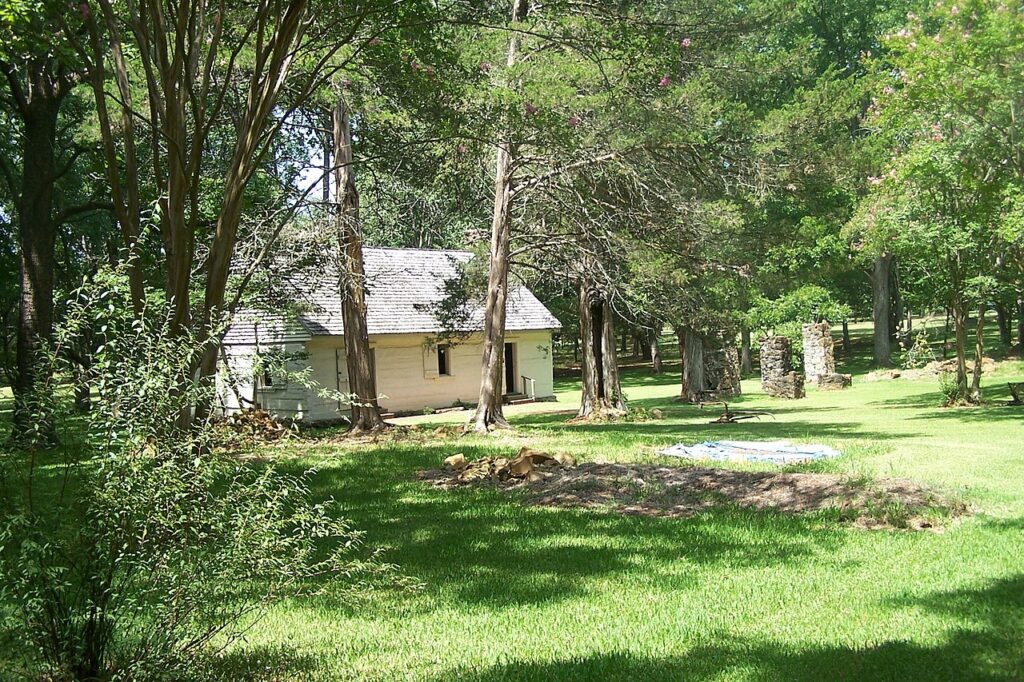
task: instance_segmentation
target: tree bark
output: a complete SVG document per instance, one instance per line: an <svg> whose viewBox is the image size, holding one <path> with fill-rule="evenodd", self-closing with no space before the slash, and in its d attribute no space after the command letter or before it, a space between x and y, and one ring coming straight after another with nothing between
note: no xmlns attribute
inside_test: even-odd
<svg viewBox="0 0 1024 682"><path fill-rule="evenodd" d="M471 428L478 432L486 432L492 428L508 428L509 424L503 415L502 398L502 383L511 227L511 205L513 190L513 158L516 152L510 139L506 138L499 143L497 151L487 294L484 321L481 378L476 411L471 421ZM528 4L523 0L512 0L510 23L519 22L526 14ZM506 63L510 67L516 63L519 41L518 34L513 32L510 36Z"/></svg>
<svg viewBox="0 0 1024 682"><path fill-rule="evenodd" d="M745 375L749 375L753 373L751 339L751 333L749 328L745 324L741 328L741 343L740 350L741 374Z"/></svg>
<svg viewBox="0 0 1024 682"><path fill-rule="evenodd" d="M967 398L968 392L966 363L967 309L961 294L955 292L951 301L951 314L953 319L956 354L956 380L957 392L955 397L957 402L964 402Z"/></svg>
<svg viewBox="0 0 1024 682"><path fill-rule="evenodd" d="M362 233L359 211L360 205L358 190L356 186L350 115L345 100L341 97L333 112L333 127L335 168L336 214L338 249L339 290L344 328L344 342L350 392L352 396L352 419L350 431L359 433L377 431L387 427L387 423L381 417L368 337Z"/></svg>
<svg viewBox="0 0 1024 682"><path fill-rule="evenodd" d="M12 437L14 441L39 440L46 443L55 441L54 425L49 410L42 404L49 392L42 386L52 377L41 351L53 340L54 253L58 223L54 214L55 182L58 174L56 154L58 113L65 93L54 81L53 64L43 59L29 65L26 73L30 82L24 92L20 113L24 124L22 153L21 191L16 203L18 223L20 285L18 326L16 344L16 367Z"/></svg>
<svg viewBox="0 0 1024 682"><path fill-rule="evenodd" d="M851 344L848 320L842 320L842 348L845 356L850 356L851 352Z"/></svg>
<svg viewBox="0 0 1024 682"><path fill-rule="evenodd" d="M946 360L948 356L948 342L951 320L951 309L946 306L945 313L945 321L943 331L942 354L942 359Z"/></svg>
<svg viewBox="0 0 1024 682"><path fill-rule="evenodd" d="M903 321L903 303L898 273L898 263L895 257L891 257L889 272L889 290L890 294L889 321L889 335L890 343L900 336L900 331Z"/></svg>
<svg viewBox="0 0 1024 682"><path fill-rule="evenodd" d="M606 418L620 416L626 412L626 405L621 389L617 364L616 337L612 312L606 299L597 292L592 290L589 282L585 279L580 282L579 301L582 359L582 397L577 419Z"/></svg>
<svg viewBox="0 0 1024 682"><path fill-rule="evenodd" d="M680 400L691 403L699 403L705 390L704 361L704 343L702 337L691 328L685 327L678 332L682 363L682 379Z"/></svg>
<svg viewBox="0 0 1024 682"><path fill-rule="evenodd" d="M1018 291L1016 309L1017 307L1017 346L1024 354L1024 291Z"/></svg>
<svg viewBox="0 0 1024 682"><path fill-rule="evenodd" d="M981 402L981 387L982 363L984 352L984 331L986 307L983 302L978 308L975 329L975 354L974 363L970 393L968 397L970 402L977 404Z"/></svg>
<svg viewBox="0 0 1024 682"><path fill-rule="evenodd" d="M648 331L647 336L648 353L652 364L652 370L655 375L664 373L664 366L659 344L659 330L660 326L656 325L655 328Z"/></svg>
<svg viewBox="0 0 1024 682"><path fill-rule="evenodd" d="M873 305L872 317L873 321L873 365L877 367L886 367L891 366L891 345L890 324L892 312L891 305L892 255L888 254L883 254L876 257L871 276L872 285Z"/></svg>
<svg viewBox="0 0 1024 682"><path fill-rule="evenodd" d="M488 287L484 320L481 380L476 412L473 418L473 429L478 432L486 432L492 428L505 428L509 426L503 414L502 403L502 380L504 356L504 332L506 312L511 224L511 197L512 189L511 166L511 154L507 143L499 147L496 174L496 183L490 252Z"/></svg>
<svg viewBox="0 0 1024 682"><path fill-rule="evenodd" d="M997 317L997 321L1000 340L1003 345L1009 347L1012 343L1011 322L1012 322L1008 308L1004 303L999 303L995 306Z"/></svg>

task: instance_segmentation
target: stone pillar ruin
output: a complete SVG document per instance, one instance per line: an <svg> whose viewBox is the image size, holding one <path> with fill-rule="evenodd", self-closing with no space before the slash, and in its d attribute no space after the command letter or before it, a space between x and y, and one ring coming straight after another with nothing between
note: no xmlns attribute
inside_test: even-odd
<svg viewBox="0 0 1024 682"><path fill-rule="evenodd" d="M789 338L781 336L772 336L762 340L760 350L760 361L762 388L769 396L796 399L805 397L804 380L804 375L792 370L792 344Z"/></svg>
<svg viewBox="0 0 1024 682"><path fill-rule="evenodd" d="M739 353L737 349L730 346L720 348L705 348L703 356L705 385L708 393L712 394L717 398L736 396L741 394Z"/></svg>
<svg viewBox="0 0 1024 682"><path fill-rule="evenodd" d="M831 326L827 321L818 323L805 324L802 329L804 368L805 377L808 382L818 382L820 377L835 374L834 342L831 333Z"/></svg>

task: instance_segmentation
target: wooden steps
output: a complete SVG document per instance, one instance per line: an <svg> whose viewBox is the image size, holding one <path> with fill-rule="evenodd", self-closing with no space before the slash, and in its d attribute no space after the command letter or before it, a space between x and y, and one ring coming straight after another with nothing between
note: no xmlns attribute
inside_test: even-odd
<svg viewBox="0 0 1024 682"><path fill-rule="evenodd" d="M515 405L526 404L536 402L534 398L528 396L522 393L511 393L503 395L503 403L506 405Z"/></svg>

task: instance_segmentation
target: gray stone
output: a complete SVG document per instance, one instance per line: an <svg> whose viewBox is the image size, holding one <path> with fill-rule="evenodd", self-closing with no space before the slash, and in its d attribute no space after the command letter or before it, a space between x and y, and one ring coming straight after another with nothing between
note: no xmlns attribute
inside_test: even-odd
<svg viewBox="0 0 1024 682"><path fill-rule="evenodd" d="M706 393L719 398L738 396L741 392L739 352L734 346L725 346L718 348L706 348L703 355L705 384L707 388Z"/></svg>
<svg viewBox="0 0 1024 682"><path fill-rule="evenodd" d="M834 343L831 333L831 325L827 322L802 325L804 371L807 381L816 383L821 376L835 374Z"/></svg>
<svg viewBox="0 0 1024 682"><path fill-rule="evenodd" d="M829 391L842 390L852 385L852 375L848 374L832 373L821 375L817 378L817 384L819 389Z"/></svg>
<svg viewBox="0 0 1024 682"><path fill-rule="evenodd" d="M805 397L804 380L804 375L792 370L792 345L789 338L781 336L774 336L761 340L760 357L762 388L769 396L796 399Z"/></svg>

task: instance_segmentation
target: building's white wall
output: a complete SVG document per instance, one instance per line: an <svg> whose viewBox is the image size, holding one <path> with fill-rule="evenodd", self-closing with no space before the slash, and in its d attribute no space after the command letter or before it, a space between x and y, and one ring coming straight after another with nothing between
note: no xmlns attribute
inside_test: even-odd
<svg viewBox="0 0 1024 682"><path fill-rule="evenodd" d="M421 333L371 336L370 344L375 356L377 384L382 409L397 412L418 412L427 407L440 408L452 406L456 402L475 403L478 398L482 341L478 334L454 346L450 353L450 375L438 376L436 351ZM521 375L536 379L536 398L547 398L553 395L551 334L547 331L507 333L506 342L516 344L516 389L523 392ZM259 391L261 405L280 416L317 420L334 419L348 412L343 407L341 413L335 400L327 399L291 380L287 385ZM305 346L307 360L294 362L289 371L300 371L303 365L311 367L311 378L320 385L334 391L339 389L347 392L347 374L343 352L343 337L313 337ZM246 377L250 383L238 386L243 395L252 399L251 360L254 349L248 346L231 346L224 349L237 377ZM222 402L227 412L240 409L233 393L221 385Z"/></svg>
<svg viewBox="0 0 1024 682"><path fill-rule="evenodd" d="M517 359L517 391L526 392L519 376L526 376L535 380L536 398L547 398L553 396L553 369L551 333L547 331L515 332L506 336L506 342L516 343Z"/></svg>
<svg viewBox="0 0 1024 682"><path fill-rule="evenodd" d="M223 347L230 373L224 371L223 362L218 378L218 392L223 412L228 413L253 406L251 401L255 400L260 407L282 417L321 420L338 418L337 402L329 397L322 396L307 386L307 377L332 390L336 389L336 381L333 377L334 359L333 352L312 352L301 341L281 344L273 344L271 348L298 356L285 362L285 368L290 377L274 376L274 385L270 387L261 386L254 392L252 367L257 350L254 345L233 345ZM237 389L233 392L226 382L233 377ZM261 344L261 350L266 352L268 347ZM334 382L327 384L322 378ZM239 395L243 399L240 406Z"/></svg>

